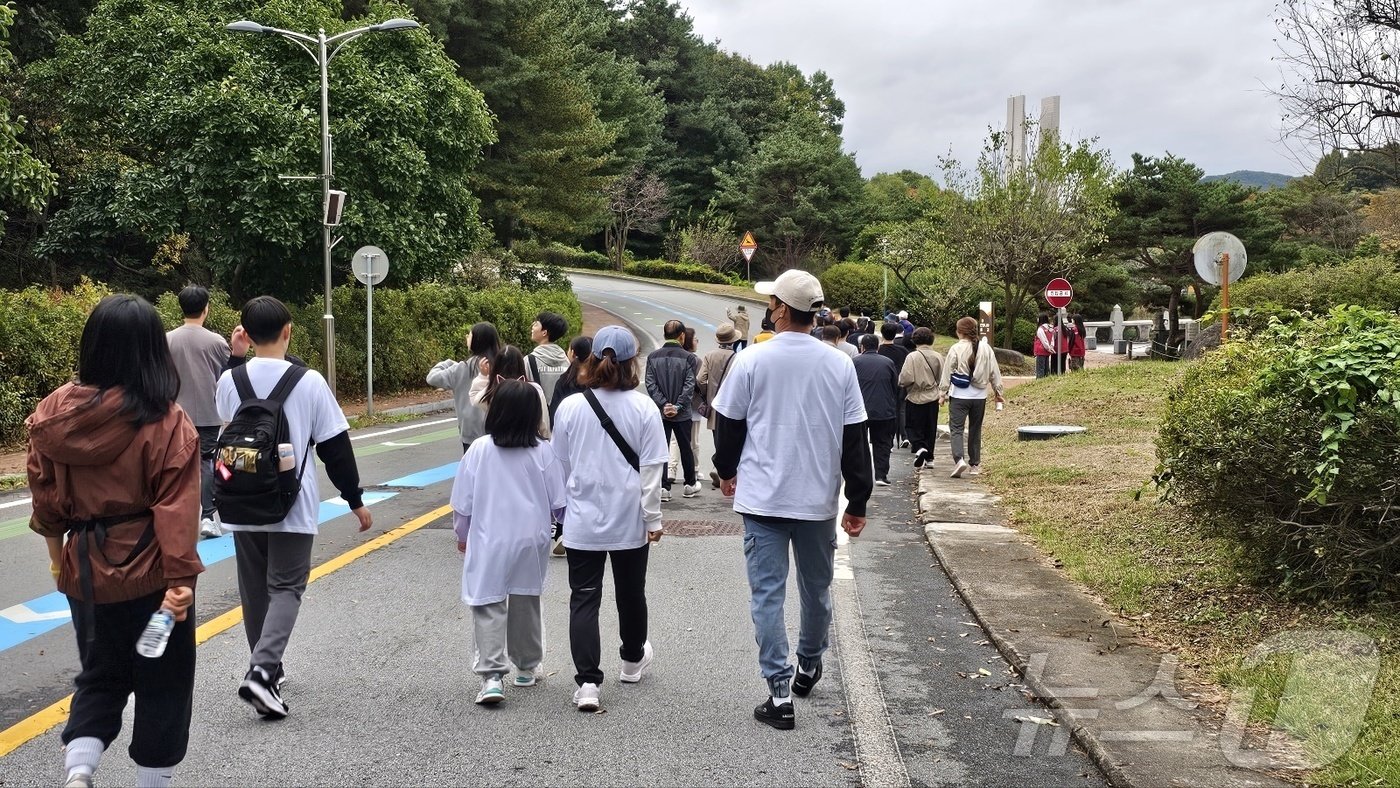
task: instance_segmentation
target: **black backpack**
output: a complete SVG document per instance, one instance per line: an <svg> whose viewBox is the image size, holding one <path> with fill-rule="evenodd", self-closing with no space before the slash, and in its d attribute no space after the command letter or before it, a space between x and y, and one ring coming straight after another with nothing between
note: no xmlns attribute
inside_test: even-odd
<svg viewBox="0 0 1400 788"><path fill-rule="evenodd" d="M299 469L280 471L278 445L291 442L289 427L283 409L286 399L308 370L305 366L292 365L284 373L267 398L256 398L245 366L234 367L231 374L241 401L238 408L218 438L213 491L216 508L224 522L240 525L269 525L283 521L294 505L301 488L301 480L313 443L309 441Z"/></svg>

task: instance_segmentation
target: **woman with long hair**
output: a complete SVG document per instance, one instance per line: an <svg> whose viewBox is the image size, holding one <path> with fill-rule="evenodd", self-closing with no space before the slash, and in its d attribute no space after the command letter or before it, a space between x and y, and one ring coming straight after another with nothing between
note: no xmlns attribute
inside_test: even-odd
<svg viewBox="0 0 1400 788"><path fill-rule="evenodd" d="M568 498L563 541L567 551L571 592L570 643L576 670L574 700L579 711L596 711L600 705L599 688L603 682L598 616L602 600L605 563L611 560L621 642L619 680L628 684L640 681L652 659L645 588L649 545L662 537L661 489L663 469L668 459L666 437L657 405L638 389L637 340L623 326L606 326L596 333L591 354L579 377L588 390L561 403L556 415L553 446L565 469Z"/></svg>
<svg viewBox="0 0 1400 788"><path fill-rule="evenodd" d="M1003 384L998 362L990 345L980 337L978 320L964 316L955 324L958 340L946 355L940 383L941 402L949 403L949 421L954 467L950 475L955 478L970 470L973 475L980 474L981 431L989 392L999 404L1005 401ZM964 429L966 425L966 453L964 453Z"/></svg>
<svg viewBox="0 0 1400 788"><path fill-rule="evenodd" d="M484 412L473 405L470 399L471 384L478 376L482 362L491 360L499 352L500 344L498 333L494 325L488 322L480 322L473 325L465 337L470 356L462 361L447 359L436 364L427 374L427 383L433 387L452 391L460 435L464 452L476 438L484 433Z"/></svg>
<svg viewBox="0 0 1400 788"><path fill-rule="evenodd" d="M470 401L484 413L489 413L489 409L495 393L503 382L514 380L527 381L525 357L518 348L506 344L493 358L483 360L477 378L473 381L469 394ZM529 381L538 393L541 403L541 419L539 429L539 437L548 440L551 436L550 416L543 388L537 382Z"/></svg>
<svg viewBox="0 0 1400 788"><path fill-rule="evenodd" d="M102 299L87 320L80 341L78 378L46 396L26 422L29 432L27 467L33 509L31 528L46 538L58 589L68 597L81 663L67 725L64 730L66 786L90 786L101 755L118 735L129 695L136 697L130 756L137 766L137 785L166 785L188 746L195 668L194 586L204 568L196 550L200 509L199 435L176 401L180 383L158 313L148 302L134 295L112 295ZM137 642L155 614L163 610L175 621L163 653L156 657L137 656Z"/></svg>
<svg viewBox="0 0 1400 788"><path fill-rule="evenodd" d="M592 338L587 336L579 336L574 338L570 344L569 351L570 364L556 384L554 394L551 400L549 410L551 423L560 403L570 395L582 392L585 387L577 381L579 374L591 353L592 347Z"/></svg>

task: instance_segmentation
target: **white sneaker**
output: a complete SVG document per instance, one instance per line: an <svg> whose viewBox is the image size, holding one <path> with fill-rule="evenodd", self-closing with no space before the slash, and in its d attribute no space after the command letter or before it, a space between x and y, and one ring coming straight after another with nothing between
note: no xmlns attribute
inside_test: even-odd
<svg viewBox="0 0 1400 788"><path fill-rule="evenodd" d="M480 692L476 697L475 703L479 705L492 705L500 703L504 700L503 686L500 676L493 675L483 681Z"/></svg>
<svg viewBox="0 0 1400 788"><path fill-rule="evenodd" d="M530 670L526 670L517 666L516 669L516 674L513 679L513 686L518 687L529 687L537 684L540 677L540 672L538 667Z"/></svg>
<svg viewBox="0 0 1400 788"><path fill-rule="evenodd" d="M973 476L977 476L981 474L981 470L980 465L974 465L970 466L969 473Z"/></svg>
<svg viewBox="0 0 1400 788"><path fill-rule="evenodd" d="M93 779L91 775L79 774L74 774L68 778L64 784L64 788L92 788L93 784Z"/></svg>
<svg viewBox="0 0 1400 788"><path fill-rule="evenodd" d="M685 485L683 488L683 497L688 498L692 498L698 496L701 490L701 486L697 483L693 485Z"/></svg>
<svg viewBox="0 0 1400 788"><path fill-rule="evenodd" d="M586 683L577 688L573 697L578 711L597 711L600 707L600 695L598 685L591 683Z"/></svg>
<svg viewBox="0 0 1400 788"><path fill-rule="evenodd" d="M950 475L951 478L960 478L966 470L967 471L971 466L964 460L960 459L957 462L953 470Z"/></svg>
<svg viewBox="0 0 1400 788"><path fill-rule="evenodd" d="M663 502L669 502L671 499L671 495L670 490L663 488L660 492L660 500Z"/></svg>
<svg viewBox="0 0 1400 788"><path fill-rule="evenodd" d="M203 518L200 524L200 534L202 538L217 538L223 535L221 528L212 518Z"/></svg>
<svg viewBox="0 0 1400 788"><path fill-rule="evenodd" d="M644 673L652 662L654 653L652 646L648 640L643 646L643 655L640 661L635 662L623 661L619 676L619 680L624 683L636 683L640 681Z"/></svg>

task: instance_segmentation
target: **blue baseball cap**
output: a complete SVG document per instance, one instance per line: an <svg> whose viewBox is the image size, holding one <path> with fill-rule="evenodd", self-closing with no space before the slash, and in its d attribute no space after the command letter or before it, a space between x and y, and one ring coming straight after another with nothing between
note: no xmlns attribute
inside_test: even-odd
<svg viewBox="0 0 1400 788"><path fill-rule="evenodd" d="M637 342L633 334L625 327L618 325L609 325L598 330L593 338L592 354L597 358L602 359L604 351L612 349L617 361L624 361L634 358L638 351Z"/></svg>

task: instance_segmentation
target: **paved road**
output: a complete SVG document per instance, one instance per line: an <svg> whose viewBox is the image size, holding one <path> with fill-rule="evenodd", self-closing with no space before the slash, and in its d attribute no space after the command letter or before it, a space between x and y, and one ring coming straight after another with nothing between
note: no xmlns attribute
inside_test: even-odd
<svg viewBox="0 0 1400 788"><path fill-rule="evenodd" d="M708 484L700 498L667 504L668 537L653 553L649 576L655 672L636 687L616 683L614 661L605 659L604 714L580 714L572 709L564 563L554 560L545 598L548 676L538 688L507 691L507 703L492 711L474 707L469 615L458 599L460 564L445 518L421 517L445 504L449 485L442 472L461 452L448 423L438 418L355 434L364 479L384 499L375 504L376 531L361 536L329 505L314 561L319 565L402 523L425 524L311 584L288 656L290 719L261 723L233 695L248 656L239 624L201 645L192 745L177 782L204 785L474 784L683 785L1102 785L1103 780L1081 752L1047 753L1048 736L1026 755L1016 755L1020 715L1036 713L934 563L913 518L913 486L907 453L897 458L890 488L877 490L866 535L840 547L834 645L826 679L798 707L798 730L778 733L752 721L751 710L763 694L748 615L738 519ZM66 696L76 660L71 627L63 623L0 649L0 730L0 751L17 730L34 737L0 760L0 786L53 783L58 773L57 731L39 732L28 718ZM709 332L722 319L724 300L644 284L578 276L579 296L654 332L672 315ZM51 587L38 537L5 531L5 523L28 515L23 503L0 509L0 619L43 617L41 600ZM231 561L214 562L200 584L199 617L206 622L238 605ZM99 775L105 785L133 782L123 740L114 746ZM615 614L604 604L605 654L615 653ZM22 493L0 499L0 507L23 498ZM27 602L28 616L10 607Z"/></svg>

